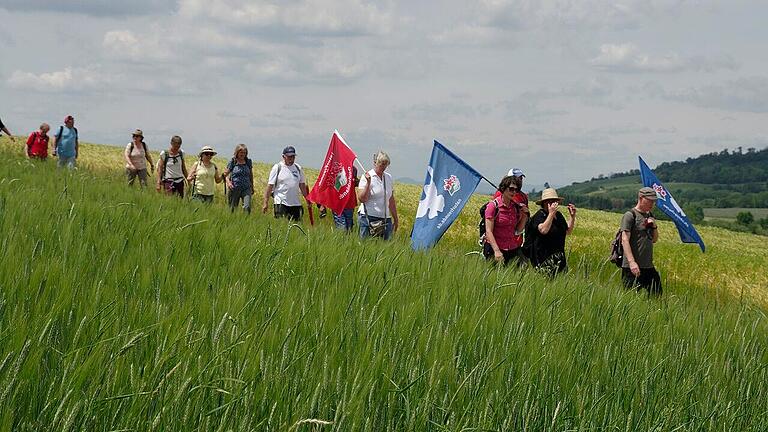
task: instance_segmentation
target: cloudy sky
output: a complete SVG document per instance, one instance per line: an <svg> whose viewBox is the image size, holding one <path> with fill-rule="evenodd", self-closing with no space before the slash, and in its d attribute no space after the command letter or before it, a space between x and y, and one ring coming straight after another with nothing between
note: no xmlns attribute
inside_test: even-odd
<svg viewBox="0 0 768 432"><path fill-rule="evenodd" d="M14 134L29 134L42 120L58 126L66 114L74 114L83 141L125 145L136 127L144 130L151 148L165 146L174 133L182 136L188 152L209 144L228 154L239 141L247 144L254 160L277 161L284 145L295 145L304 166L319 167L333 129L339 130L367 167L374 150L381 148L391 155L393 176L423 179L433 139L438 139L494 181L514 166L525 170L530 186L549 182L558 187L595 176L635 168L638 153L652 165L727 148L768 146L768 25L768 1L604 0L523 0L437 1L293 0L271 1L221 0L0 0L0 116Z"/></svg>

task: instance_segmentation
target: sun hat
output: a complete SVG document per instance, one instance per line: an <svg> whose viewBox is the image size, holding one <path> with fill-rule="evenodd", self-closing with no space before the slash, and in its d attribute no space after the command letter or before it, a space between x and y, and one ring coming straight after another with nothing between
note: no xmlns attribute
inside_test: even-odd
<svg viewBox="0 0 768 432"><path fill-rule="evenodd" d="M205 153L211 153L212 155L216 155L217 153L212 147L208 146L205 146L200 150L199 155L200 156L201 156Z"/></svg>
<svg viewBox="0 0 768 432"><path fill-rule="evenodd" d="M639 189L638 193L640 197L643 197L653 201L657 201L658 197L655 190L652 188L648 187L644 187Z"/></svg>
<svg viewBox="0 0 768 432"><path fill-rule="evenodd" d="M508 171L507 176L524 177L526 177L525 176L522 170L518 168L513 168Z"/></svg>
<svg viewBox="0 0 768 432"><path fill-rule="evenodd" d="M133 133L132 135L134 136L138 136L142 138L142 139L144 138L143 131L140 129L136 129Z"/></svg>
<svg viewBox="0 0 768 432"><path fill-rule="evenodd" d="M544 201L551 200L557 200L561 203L564 199L563 197L559 197L556 190L553 188L547 188L542 191L541 199L534 202L541 206Z"/></svg>
<svg viewBox="0 0 768 432"><path fill-rule="evenodd" d="M285 147L282 153L285 156L295 156L296 154L295 148L292 146L289 146Z"/></svg>

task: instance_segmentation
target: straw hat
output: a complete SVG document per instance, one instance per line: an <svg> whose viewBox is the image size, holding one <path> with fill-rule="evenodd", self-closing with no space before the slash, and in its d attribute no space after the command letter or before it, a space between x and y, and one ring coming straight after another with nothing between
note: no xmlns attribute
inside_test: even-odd
<svg viewBox="0 0 768 432"><path fill-rule="evenodd" d="M557 191L553 188L547 188L542 191L542 195L540 200L534 202L537 204L541 206L544 201L551 200L557 200L561 202L565 199L563 198L558 196Z"/></svg>
<svg viewBox="0 0 768 432"><path fill-rule="evenodd" d="M204 146L201 150L199 154L199 156L201 156L205 153L212 153L212 155L216 155L217 153L212 147L208 146Z"/></svg>

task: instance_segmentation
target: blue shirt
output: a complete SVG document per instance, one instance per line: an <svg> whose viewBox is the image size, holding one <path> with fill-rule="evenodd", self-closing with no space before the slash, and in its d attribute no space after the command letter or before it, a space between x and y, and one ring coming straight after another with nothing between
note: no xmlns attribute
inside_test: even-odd
<svg viewBox="0 0 768 432"><path fill-rule="evenodd" d="M251 179L252 161L247 157L244 164L238 164L235 159L230 160L227 166L227 171L228 169L230 179L236 189L242 189L251 190Z"/></svg>
<svg viewBox="0 0 768 432"><path fill-rule="evenodd" d="M55 136L57 138L58 144L56 148L57 153L59 157L76 157L76 149L77 133L74 128L71 129L65 126L61 128L61 138L59 139L59 134L58 130Z"/></svg>

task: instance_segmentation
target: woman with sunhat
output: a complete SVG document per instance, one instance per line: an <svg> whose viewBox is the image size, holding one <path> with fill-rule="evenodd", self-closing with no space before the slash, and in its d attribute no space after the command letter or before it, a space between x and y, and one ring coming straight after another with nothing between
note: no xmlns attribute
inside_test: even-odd
<svg viewBox="0 0 768 432"><path fill-rule="evenodd" d="M137 176L139 178L140 186L143 188L147 186L147 166L154 172L154 165L149 151L145 142L142 130L136 129L132 135L132 141L126 145L124 152L124 158L126 162L125 166L128 185L132 187Z"/></svg>
<svg viewBox="0 0 768 432"><path fill-rule="evenodd" d="M525 242L523 249L534 267L551 276L567 271L565 252L565 238L573 231L576 215L576 207L572 204L568 204L567 208L569 215L568 222L558 210L563 198L558 196L557 191L550 187L543 190L541 199L535 202L541 207L533 216L526 230Z"/></svg>
<svg viewBox="0 0 768 432"><path fill-rule="evenodd" d="M213 156L217 154L211 146L204 146L199 153L199 160L192 167L189 175L187 179L192 186L192 199L207 203L213 203L215 184L223 182L216 166L212 161Z"/></svg>

